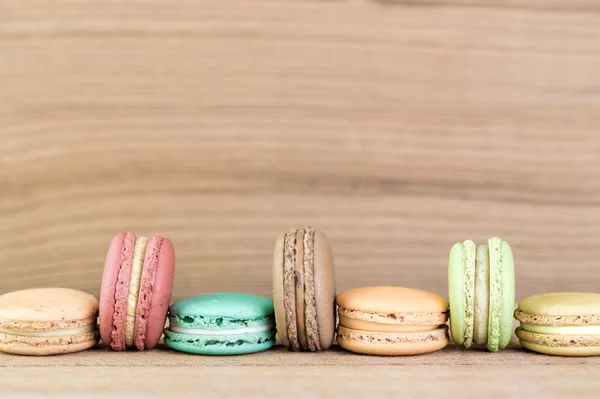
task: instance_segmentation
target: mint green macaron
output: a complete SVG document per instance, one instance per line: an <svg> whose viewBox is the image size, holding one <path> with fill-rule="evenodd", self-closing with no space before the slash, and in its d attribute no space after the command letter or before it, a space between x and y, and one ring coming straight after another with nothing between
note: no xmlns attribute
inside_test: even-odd
<svg viewBox="0 0 600 399"><path fill-rule="evenodd" d="M211 355L237 355L262 351L271 347L275 341L274 309L272 300L264 297L246 294L219 293L219 294L197 296L175 302L169 309L169 326L165 331L165 342L170 348L187 353Z"/></svg>
<svg viewBox="0 0 600 399"><path fill-rule="evenodd" d="M489 351L495 352L506 347L511 340L513 323L512 317L515 303L515 283L514 260L511 248L508 243L498 238L491 238L486 245L476 246L474 242L470 240L455 244L450 251L448 275L449 281L449 293L450 323L452 339L458 345L469 347L473 344L487 346Z"/></svg>

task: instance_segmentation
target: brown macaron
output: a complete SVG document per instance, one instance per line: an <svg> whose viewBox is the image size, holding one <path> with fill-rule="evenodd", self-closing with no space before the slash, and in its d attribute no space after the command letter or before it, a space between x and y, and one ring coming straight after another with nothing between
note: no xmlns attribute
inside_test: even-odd
<svg viewBox="0 0 600 399"><path fill-rule="evenodd" d="M329 241L323 232L307 227L303 229L291 229L285 234L280 235L275 244L273 268L273 296L278 337L281 344L293 351L303 350L316 351L329 349L334 340L336 316L335 309L335 297L336 293L333 258Z"/></svg>

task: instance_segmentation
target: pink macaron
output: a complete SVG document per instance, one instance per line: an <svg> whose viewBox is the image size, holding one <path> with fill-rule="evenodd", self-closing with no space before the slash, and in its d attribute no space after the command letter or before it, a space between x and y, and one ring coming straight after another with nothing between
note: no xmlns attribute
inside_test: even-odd
<svg viewBox="0 0 600 399"><path fill-rule="evenodd" d="M173 245L170 240L158 234L149 237L138 237L133 233L118 233L112 241L106 257L101 289L99 308L99 328L103 344L116 351L122 351L128 348L137 348L138 350L151 349L158 343L165 325L168 310L171 300L174 277L175 258Z"/></svg>

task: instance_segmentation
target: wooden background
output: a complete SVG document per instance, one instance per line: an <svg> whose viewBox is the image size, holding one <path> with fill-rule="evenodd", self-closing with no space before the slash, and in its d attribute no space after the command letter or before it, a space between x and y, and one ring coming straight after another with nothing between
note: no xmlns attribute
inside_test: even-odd
<svg viewBox="0 0 600 399"><path fill-rule="evenodd" d="M517 264L517 296L553 290L599 290L600 272L600 1L473 1L267 0L88 1L4 0L0 4L0 292L38 286L69 286L98 294L105 252L114 233L130 229L140 234L162 233L174 240L177 257L175 298L217 291L238 291L270 295L272 251L276 236L291 227L309 224L326 232L332 241L339 290L359 285L398 284L447 294L447 253L454 242L472 238L479 242L497 234L512 244Z"/></svg>

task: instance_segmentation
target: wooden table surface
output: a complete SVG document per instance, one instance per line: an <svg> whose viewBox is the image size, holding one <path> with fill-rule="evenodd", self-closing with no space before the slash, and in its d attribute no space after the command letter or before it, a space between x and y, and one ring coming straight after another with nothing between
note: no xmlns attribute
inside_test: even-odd
<svg viewBox="0 0 600 399"><path fill-rule="evenodd" d="M172 1L142 0L2 0L0 6L0 292L43 286L71 286L98 295L104 257L112 236L119 231L160 232L174 240L177 258L174 298L222 290L270 295L272 250L276 237L287 229L308 224L325 231L332 241L339 290L362 285L393 284L447 293L447 255L452 244L470 237L480 243L494 235L510 242L516 258L517 298L546 291L598 291L600 278L600 2L594 0L423 0L176 0ZM291 354L278 350L248 357L204 358L165 352L114 354L100 350L47 359L0 356L0 395L47 393L54 397L96 395L160 396L285 397L508 397L598 397L597 359L565 359L533 355L514 348L496 355L450 348L440 353L421 357L384 359L352 356L338 350L317 355Z"/></svg>
<svg viewBox="0 0 600 399"><path fill-rule="evenodd" d="M442 396L453 398L575 398L597 398L600 358L561 358L531 353L514 344L506 350L494 354L476 349L464 350L452 345L436 353L412 357L379 357L355 355L335 346L332 350L320 353L291 353L281 346L258 354L229 357L193 356L172 351L162 346L152 351L117 353L99 348L76 354L42 358L0 355L0 397L91 398L165 398L303 398L438 398Z"/></svg>

